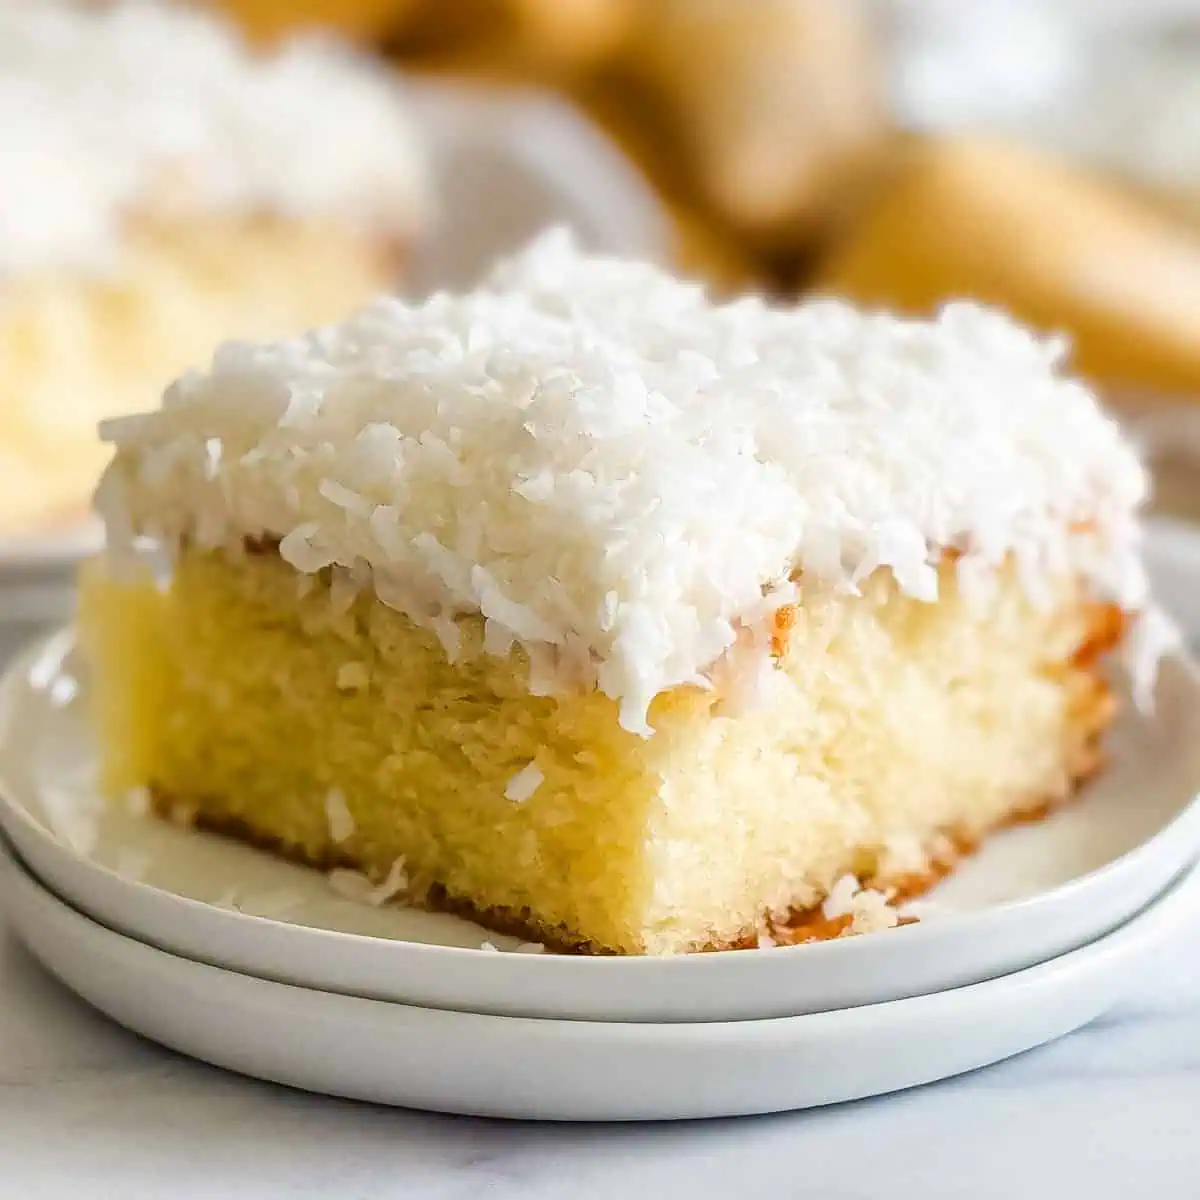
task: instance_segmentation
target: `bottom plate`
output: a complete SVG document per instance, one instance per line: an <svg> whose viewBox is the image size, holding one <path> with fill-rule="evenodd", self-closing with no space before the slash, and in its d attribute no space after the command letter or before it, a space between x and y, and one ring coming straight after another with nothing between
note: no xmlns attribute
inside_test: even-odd
<svg viewBox="0 0 1200 1200"><path fill-rule="evenodd" d="M904 1089L984 1066L1064 1035L1113 1006L1139 976L1138 967L1191 912L1200 886L1200 871L1186 878L1133 920L1094 944L1021 972L964 988L898 1001L797 1017L723 1023L654 1025L499 1017L420 1008L299 988L196 963L110 931L73 910L47 890L7 852L0 852L0 890L16 932L47 968L87 1001L127 1027L190 1056L254 1077L337 1096L459 1114L543 1120L656 1120L756 1114L824 1105Z"/></svg>

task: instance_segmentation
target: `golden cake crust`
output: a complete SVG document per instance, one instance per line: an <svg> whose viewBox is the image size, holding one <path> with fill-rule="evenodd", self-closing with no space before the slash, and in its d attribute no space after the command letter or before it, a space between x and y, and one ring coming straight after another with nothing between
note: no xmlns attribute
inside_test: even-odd
<svg viewBox="0 0 1200 1200"><path fill-rule="evenodd" d="M269 836L237 817L180 803L156 787L151 789L151 809L161 818L247 844L303 866L329 871L338 868L359 870L363 865L352 856L330 848L326 854L314 854L307 848ZM539 922L532 913L508 908L481 909L466 899L451 897L437 886L424 895L419 908L458 916L492 931L537 943L556 953L595 956L617 956L613 949L568 937L561 928L551 928ZM935 858L927 871L888 878L872 877L863 882L866 887L884 892L893 904L917 899L945 879L967 857L978 851L986 838L970 837L948 829L941 836L948 853ZM828 919L819 905L792 910L784 921L764 913L761 925L776 946L797 945L830 940L851 934L852 917L848 914ZM1008 828L1043 821L1078 795L1078 790L1102 769L1104 759L1096 748L1087 769L1074 778L1068 794L1031 799L1029 807L1014 812L988 832L995 833ZM694 952L708 953L758 948L760 935L755 930L736 940L697 947ZM919 918L901 915L896 927L917 923ZM1097 729L1089 742L1094 748L1105 730Z"/></svg>

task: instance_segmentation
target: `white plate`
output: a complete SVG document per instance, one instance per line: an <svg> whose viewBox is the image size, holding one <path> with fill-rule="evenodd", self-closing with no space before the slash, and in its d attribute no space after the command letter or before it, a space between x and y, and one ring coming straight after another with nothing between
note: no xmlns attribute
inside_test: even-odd
<svg viewBox="0 0 1200 1200"><path fill-rule="evenodd" d="M19 536L0 536L0 570L6 575L39 575L99 550L103 543L103 528L96 518L88 518L42 534Z"/></svg>
<svg viewBox="0 0 1200 1200"><path fill-rule="evenodd" d="M823 1105L903 1089L978 1068L1054 1039L1095 1018L1127 994L1171 930L1194 915L1200 878L1190 878L1123 927L1092 945L1025 971L962 989L884 1004L774 1020L668 1025L541 1020L460 1013L400 1005L287 986L192 962L112 932L68 907L0 851L0 887L13 928L38 958L80 996L125 1026L190 1056L255 1077L349 1098L472 1115L545 1120L657 1120L752 1114Z"/></svg>
<svg viewBox="0 0 1200 1200"><path fill-rule="evenodd" d="M103 544L103 528L97 519L90 519L39 535L0 537L0 629L24 623L59 624L70 617L74 603L74 575L79 562L100 550Z"/></svg>
<svg viewBox="0 0 1200 1200"><path fill-rule="evenodd" d="M1115 732L1112 769L1076 803L1043 823L998 835L933 896L951 910L904 929L807 946L671 958L598 958L487 952L481 945L517 946L463 920L396 907L373 908L335 896L322 875L248 848L104 804L93 786L93 759L80 712L86 683L73 675L69 633L22 655L0 687L0 824L38 875L71 903L112 927L186 957L301 986L433 1007L483 1013L609 1021L718 1021L791 1015L901 998L970 983L1042 962L1110 931L1155 897L1200 851L1200 807L1192 801L1200 771L1200 683L1182 661L1165 664L1153 721L1128 711Z"/></svg>
<svg viewBox="0 0 1200 1200"><path fill-rule="evenodd" d="M669 258L672 237L669 220L650 185L606 135L571 106L547 92L517 88L413 80L405 90L429 155L436 201L429 231L411 247L404 269L403 291L418 296L439 288L471 287L497 256L511 252L550 225L569 225L586 247L599 252L656 260ZM100 524L91 518L44 534L0 538L0 621L5 620L5 593L12 592L7 608L20 608L19 620L37 616L62 621L76 565L103 545ZM29 587L31 574L55 589L38 592Z"/></svg>

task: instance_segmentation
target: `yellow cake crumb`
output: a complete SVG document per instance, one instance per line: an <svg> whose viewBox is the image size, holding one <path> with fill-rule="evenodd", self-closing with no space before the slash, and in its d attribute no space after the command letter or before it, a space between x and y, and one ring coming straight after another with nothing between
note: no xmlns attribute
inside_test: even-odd
<svg viewBox="0 0 1200 1200"><path fill-rule="evenodd" d="M1033 606L1010 575L979 614L959 596L951 567L942 570L942 599L934 606L906 598L881 571L856 599L816 593L797 609L765 702L731 717L714 715L721 697L697 688L675 689L652 704L649 740L620 728L615 702L595 693L556 698L529 696L523 657L469 656L451 665L438 639L366 594L341 613L330 602L328 579L298 599L293 570L273 555L183 554L169 591L91 573L83 593L84 629L98 660L94 691L107 754L106 783L115 792L141 785L194 807L200 822L247 832L314 863L351 863L381 881L402 860L410 895L514 919L539 940L621 953L671 953L752 939L763 917L816 904L845 873L869 879L897 843L934 850L946 829L972 839L1019 810L1062 798L1090 761L1103 692L1085 665L1070 664L1095 619L1069 586L1049 610ZM346 692L338 681L347 660L370 664L369 688ZM539 785L514 799L511 784L536 761ZM333 788L343 799L348 820L335 830L326 804ZM481 621L464 617L457 623L465 643L482 637ZM237 699L232 706L215 702L215 680ZM873 928L878 913L853 912Z"/></svg>

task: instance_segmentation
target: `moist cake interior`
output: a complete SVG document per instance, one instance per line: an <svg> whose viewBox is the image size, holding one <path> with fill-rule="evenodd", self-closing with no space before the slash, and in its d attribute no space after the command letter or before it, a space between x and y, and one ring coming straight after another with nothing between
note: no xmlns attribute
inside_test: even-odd
<svg viewBox="0 0 1200 1200"><path fill-rule="evenodd" d="M790 915L816 904L845 873L884 888L909 883L1007 819L1060 802L1099 764L1098 739L1116 707L1094 664L1119 629L1111 609L1084 604L1069 585L1051 609L1034 609L1011 576L982 613L964 606L948 566L937 606L906 598L882 572L856 601L809 595L782 637L768 700L724 717L719 693L683 688L654 702L648 740L619 727L613 701L596 693L563 699L530 696L522 657L469 656L470 667L450 665L438 638L364 595L341 613L330 602L328 580L298 599L293 568L268 553L188 555L167 592L94 578L87 591L88 641L100 650L96 684L106 744L122 750L108 762L110 791L150 784L162 809L267 844L317 866L352 865L379 879L402 857L411 900L447 906L554 947L651 954L727 946L780 934ZM533 763L541 781L532 795L514 801L510 783ZM331 794L344 800L350 833L338 841L328 812ZM482 639L481 621L462 620L463 639Z"/></svg>

